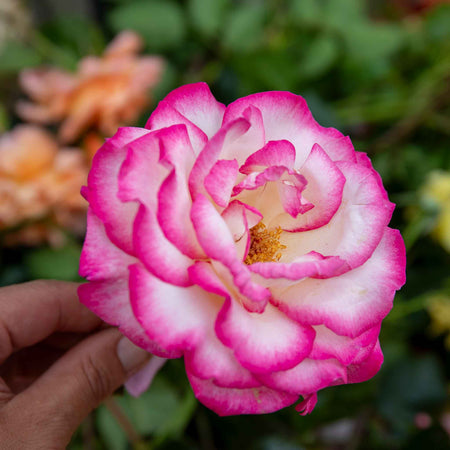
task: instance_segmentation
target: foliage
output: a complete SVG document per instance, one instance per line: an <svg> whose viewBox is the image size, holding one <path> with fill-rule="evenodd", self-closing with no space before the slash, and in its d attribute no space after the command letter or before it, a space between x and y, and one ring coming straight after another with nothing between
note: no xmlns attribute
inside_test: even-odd
<svg viewBox="0 0 450 450"><path fill-rule="evenodd" d="M101 53L104 46L120 29L138 30L146 43L148 53L158 53L167 59L166 74L153 95L157 101L177 85L200 80L209 82L216 97L225 103L260 90L289 90L305 96L319 124L336 127L350 135L358 150L368 152L383 179L392 201L398 204L391 224L402 231L408 251L407 284L396 298L395 307L383 325L381 338L386 361L379 375L365 384L340 386L319 394L319 403L312 415L304 418L291 409L260 417L220 418L195 402L179 361L167 363L149 391L137 400L124 393L114 397L114 404L104 405L94 413L94 431L89 445L111 449L235 449L391 449L448 448L449 436L441 422L449 413L450 352L444 345L445 335L435 334L427 308L430 298L450 298L450 256L434 233L440 212L438 203L424 200L423 188L433 171L449 172L450 94L448 82L450 78L450 5L444 4L417 14L392 6L402 2L346 0L105 0L95 2L100 13L97 22L92 18L55 17L34 29L29 38L0 47L0 132L17 122L12 102L19 94L14 80L21 69L44 63L73 70L81 56ZM3 249L0 283L5 284L39 276L76 280L80 243L73 237L64 247L31 249L23 247ZM69 449L83 448L87 433L78 432ZM417 426L418 413L425 413L432 420L428 427ZM151 110L142 115L142 125Z"/></svg>

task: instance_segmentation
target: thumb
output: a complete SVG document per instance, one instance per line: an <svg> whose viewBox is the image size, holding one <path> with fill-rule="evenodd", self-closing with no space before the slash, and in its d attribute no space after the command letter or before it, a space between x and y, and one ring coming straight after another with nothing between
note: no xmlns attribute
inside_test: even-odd
<svg viewBox="0 0 450 450"><path fill-rule="evenodd" d="M10 416L9 422L14 424L10 434L16 439L15 444L17 449L17 436L21 436L25 445L19 448L27 448L28 442L33 442L33 449L42 448L36 445L38 441L43 448L65 448L75 430L85 417L104 399L111 394L150 359L151 355L133 344L116 329L108 329L91 336L70 350L52 366L30 387L18 395L5 406L1 412ZM29 431L30 437L25 436Z"/></svg>

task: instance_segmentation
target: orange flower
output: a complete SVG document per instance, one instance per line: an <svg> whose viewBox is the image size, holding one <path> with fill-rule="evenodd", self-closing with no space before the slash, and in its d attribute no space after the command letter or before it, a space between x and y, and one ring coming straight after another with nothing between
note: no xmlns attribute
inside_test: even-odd
<svg viewBox="0 0 450 450"><path fill-rule="evenodd" d="M80 187L85 183L88 170L85 157L82 151L78 149L59 149L55 139L46 131L36 126L30 125L21 125L0 137L0 229L6 229L17 226L27 221L34 221L52 215L60 225L65 226L64 221L69 222L67 216L73 217L85 211L87 205L80 193ZM65 220L58 220L59 216Z"/></svg>
<svg viewBox="0 0 450 450"><path fill-rule="evenodd" d="M58 137L66 144L75 141L83 132L92 127L98 128L105 136L112 135L119 126L133 123L150 101L149 90L155 86L160 80L164 64L162 58L154 56L138 57L138 53L142 46L141 38L132 31L125 31L118 35L106 49L102 57L89 56L81 60L76 74L53 68L29 69L22 72L20 78L21 86L34 102L18 102L17 109L19 115L26 120L44 124L62 122Z"/></svg>

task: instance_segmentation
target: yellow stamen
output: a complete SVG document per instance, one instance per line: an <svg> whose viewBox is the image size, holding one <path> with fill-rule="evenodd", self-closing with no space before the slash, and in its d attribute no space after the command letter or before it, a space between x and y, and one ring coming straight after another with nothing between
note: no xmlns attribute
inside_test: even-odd
<svg viewBox="0 0 450 450"><path fill-rule="evenodd" d="M286 246L281 244L279 240L282 233L282 228L278 227L269 231L264 224L261 222L250 229L251 239L251 245L247 256L244 262L248 265L258 262L277 262L282 257L280 251L286 248Z"/></svg>

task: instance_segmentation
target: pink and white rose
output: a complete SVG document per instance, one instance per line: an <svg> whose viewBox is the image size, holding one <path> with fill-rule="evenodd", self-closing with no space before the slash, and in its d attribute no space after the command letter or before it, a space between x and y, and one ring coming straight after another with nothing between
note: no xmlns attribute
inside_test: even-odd
<svg viewBox="0 0 450 450"><path fill-rule="evenodd" d="M117 327L136 344L162 358L184 357L187 375L198 400L221 415L268 413L288 406L304 398L297 408L303 415L312 411L317 400L317 391L332 385L361 382L371 378L380 368L383 358L378 339L381 322L391 309L394 293L405 283L405 249L399 232L388 227L394 206L389 200L380 178L366 154L355 151L349 138L332 128L324 128L314 120L303 98L287 92L264 92L239 99L226 107L215 100L206 84L200 83L178 88L161 101L144 128L122 128L100 148L95 157L84 194L89 202L88 229L81 260L81 275L91 281L80 288L80 300L104 320ZM137 392L144 386L131 386Z"/></svg>

